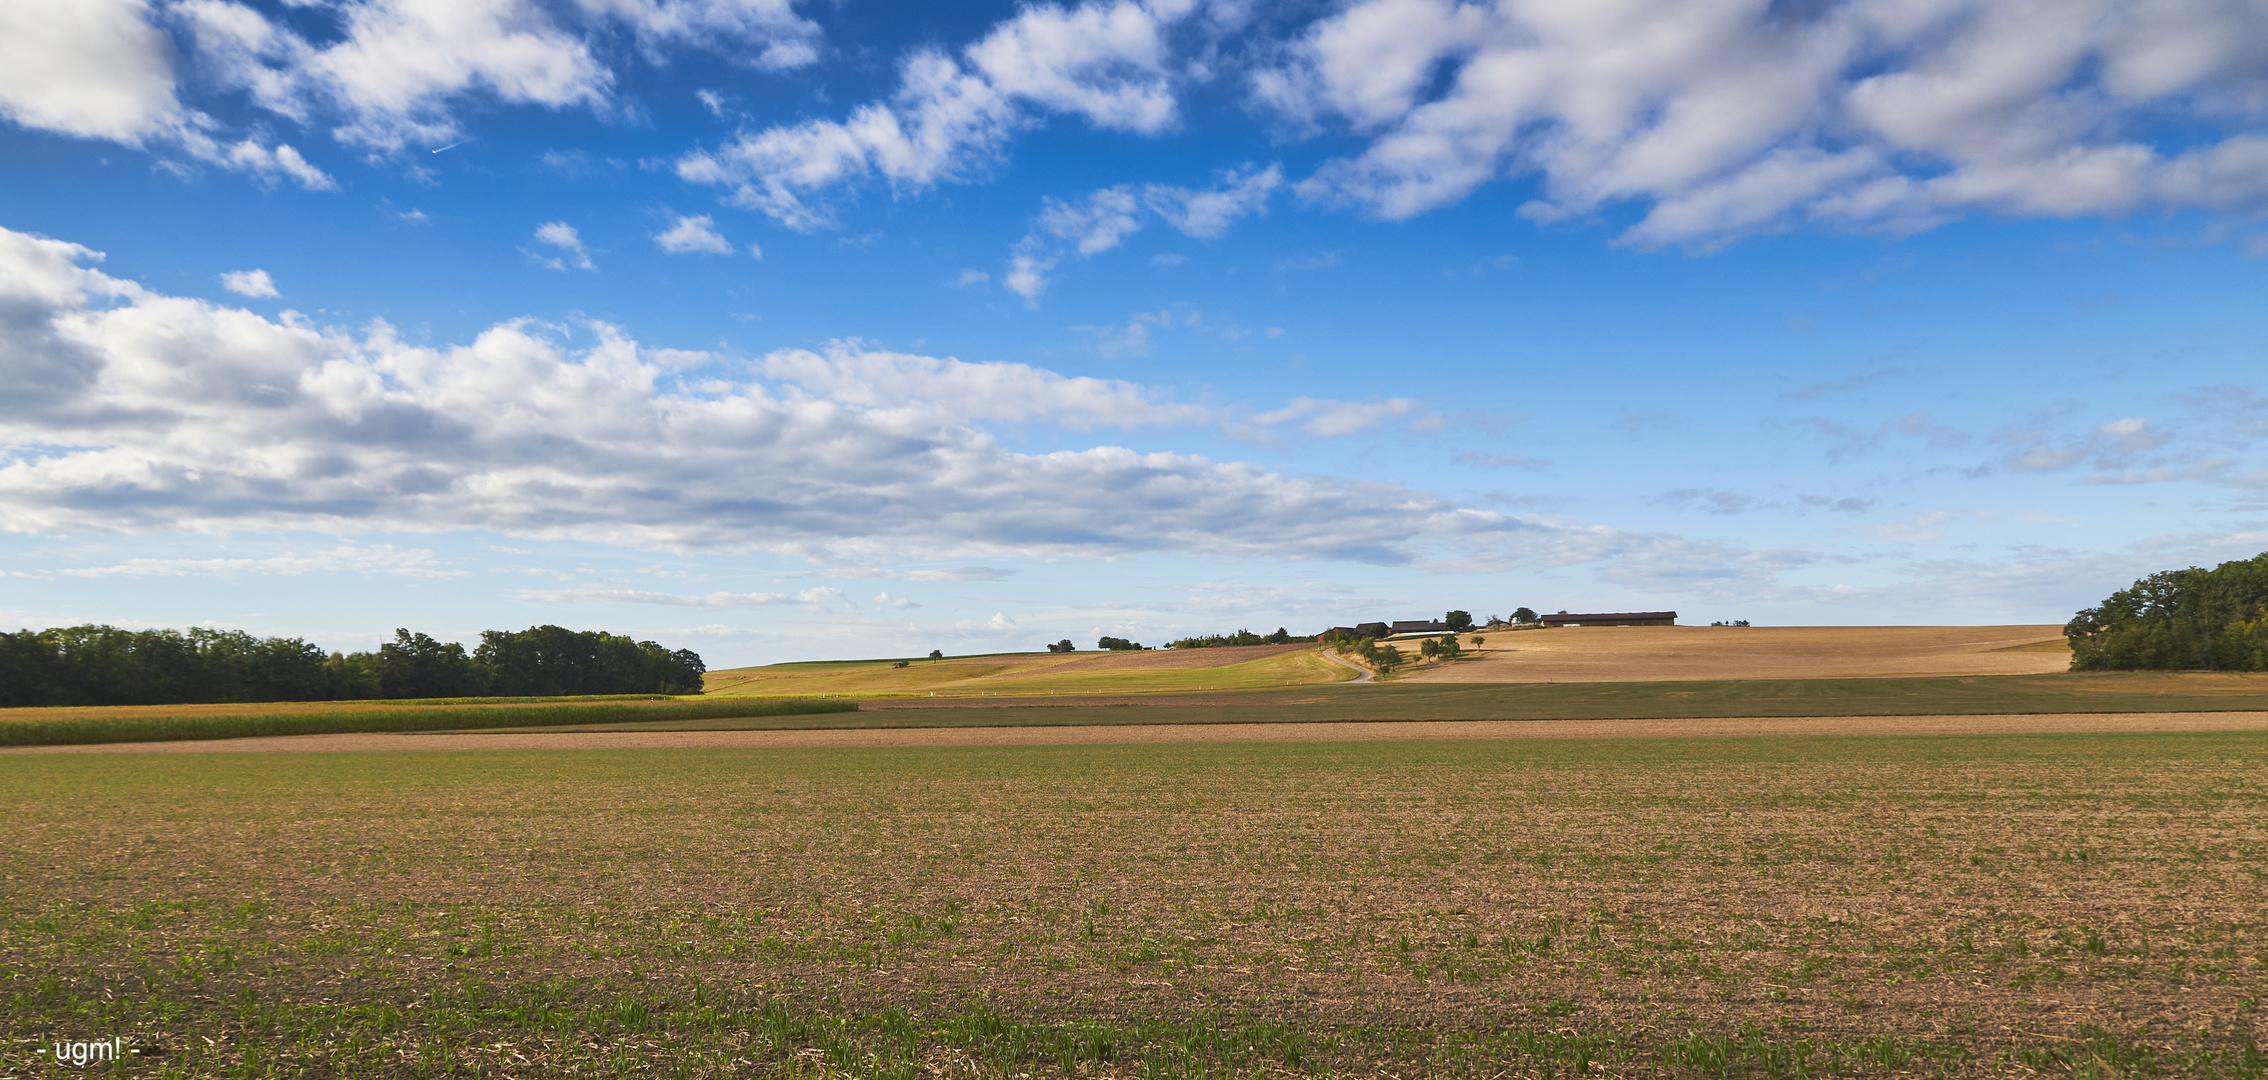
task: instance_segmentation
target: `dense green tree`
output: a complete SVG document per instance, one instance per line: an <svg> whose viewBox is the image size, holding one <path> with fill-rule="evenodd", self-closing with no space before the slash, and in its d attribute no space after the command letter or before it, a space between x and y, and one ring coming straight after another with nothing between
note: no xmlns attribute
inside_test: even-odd
<svg viewBox="0 0 2268 1080"><path fill-rule="evenodd" d="M1515 622L1530 623L1537 621L1539 615L1533 610L1525 606L1521 606L1514 611L1513 618Z"/></svg>
<svg viewBox="0 0 2268 1080"><path fill-rule="evenodd" d="M123 705L463 696L491 693L532 694L699 693L706 668L698 654L616 635L540 627L519 633L493 631L483 637L484 652L468 655L463 646L403 629L376 651L328 654L300 638L262 638L235 630L131 630L110 626L88 625L0 634L0 706ZM516 689L498 688L502 669Z"/></svg>
<svg viewBox="0 0 2268 1080"><path fill-rule="evenodd" d="M2064 630L2073 652L2072 670L2171 669L2268 670L2268 645L2261 633L2268 620L2268 552L2250 559L2224 563L2210 571L2194 567L2153 574L2110 596L2101 605L2079 611Z"/></svg>
<svg viewBox="0 0 2268 1080"><path fill-rule="evenodd" d="M510 696L537 696L643 693L700 693L705 668L697 654L683 649L673 653L654 643L601 632L580 632L546 624L520 632L486 631L472 659L487 672L489 693Z"/></svg>
<svg viewBox="0 0 2268 1080"><path fill-rule="evenodd" d="M28 629L0 635L0 707L21 707L62 703L62 667L55 649L38 633Z"/></svg>
<svg viewBox="0 0 2268 1080"><path fill-rule="evenodd" d="M1458 610L1451 610L1446 612L1443 621L1450 632L1455 633L1461 633L1471 628L1475 622L1468 611Z"/></svg>
<svg viewBox="0 0 2268 1080"><path fill-rule="evenodd" d="M440 642L424 634L398 628L394 641L381 646L378 654L377 671L381 696L388 698L417 698L474 696L486 693L489 679L460 643Z"/></svg>

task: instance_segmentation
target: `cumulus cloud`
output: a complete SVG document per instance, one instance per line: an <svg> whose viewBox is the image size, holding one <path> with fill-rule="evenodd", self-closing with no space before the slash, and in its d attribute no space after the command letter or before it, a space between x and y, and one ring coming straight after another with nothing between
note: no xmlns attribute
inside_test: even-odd
<svg viewBox="0 0 2268 1080"><path fill-rule="evenodd" d="M1505 515L1466 508L1400 484L1286 476L1257 465L1110 446L1022 454L1005 448L969 417L1030 417L1097 424L1178 419L1177 405L1128 385L923 358L779 354L763 362L780 382L681 378L619 329L590 323L573 346L530 322L499 323L464 345L411 344L381 322L353 332L165 295L88 267L99 255L65 242L0 229L0 362L10 389L0 408L0 525L17 532L490 529L506 535L688 550L768 550L850 567L981 555L1119 557L1154 551L1225 557L1332 558L1404 564L1441 548L1517 549L1554 530ZM965 401L966 416L916 401L915 394Z"/></svg>
<svg viewBox="0 0 2268 1080"><path fill-rule="evenodd" d="M898 89L889 101L861 104L844 121L818 119L742 134L714 150L697 151L679 159L677 173L688 181L727 187L733 204L760 211L795 229L812 229L833 220L822 193L879 174L895 191L915 191L964 176L996 156L1016 131L1046 114L1076 114L1101 129L1158 134L1179 122L1164 30L1187 11L1185 5L1119 0L1071 8L1043 4L1026 8L956 55L926 48L901 64Z"/></svg>
<svg viewBox="0 0 2268 1080"><path fill-rule="evenodd" d="M304 124L335 119L335 138L387 153L413 143L440 144L462 134L452 109L467 98L554 108L608 106L615 76L596 54L584 34L615 27L626 29L656 59L664 46L717 47L776 71L816 60L819 28L794 14L786 0L576 0L570 13L582 16L582 26L565 23L531 0L359 0L337 5L338 37L314 44L291 27L235 0L186 0L171 9L203 64L226 86L245 90L261 107Z"/></svg>
<svg viewBox="0 0 2268 1080"><path fill-rule="evenodd" d="M338 40L317 46L294 30L235 0L188 0L175 9L197 51L224 84L243 89L261 106L302 123L333 115L342 120L332 133L344 142L391 152L413 142L440 144L462 134L448 107L457 97L478 91L500 102L558 107L601 104L610 92L612 77L586 44L527 0L366 0L337 8L342 30Z"/></svg>
<svg viewBox="0 0 2268 1080"><path fill-rule="evenodd" d="M699 253L731 254L734 249L732 244L716 232L712 218L708 215L678 216L671 227L653 238L663 251L675 254Z"/></svg>
<svg viewBox="0 0 2268 1080"><path fill-rule="evenodd" d="M265 270L251 270L227 272L220 275L223 286L231 292L254 298L274 298L280 296L270 276Z"/></svg>
<svg viewBox="0 0 2268 1080"><path fill-rule="evenodd" d="M178 126L185 113L177 99L169 41L150 21L146 0L14 0L0 8L0 114L22 126L74 136L135 144Z"/></svg>
<svg viewBox="0 0 2268 1080"><path fill-rule="evenodd" d="M1626 202L1646 211L1623 239L1638 245L1700 244L1807 223L1833 228L1913 230L1974 210L2046 216L2121 214L2156 206L2256 213L2268 208L2268 139L2254 129L2268 109L2268 7L2212 0L2171 3L1852 0L1794 7L1738 3L1360 0L1310 26L1282 61L1252 76L1252 99L1300 131L1342 125L1368 142L1362 152L1327 163L1298 187L1303 196L1401 219L1459 200L1486 182L1536 176L1545 194L1523 213L1551 221Z"/></svg>
<svg viewBox="0 0 2268 1080"><path fill-rule="evenodd" d="M335 190L336 182L289 144L269 145L251 136L232 142L213 136L217 125L210 117L184 106L177 95L171 39L151 22L151 7L143 0L23 0L0 7L0 116L24 127L142 147L166 148L184 153L189 159L251 176L266 184L288 179L309 190Z"/></svg>
<svg viewBox="0 0 2268 1080"><path fill-rule="evenodd" d="M564 271L571 267L588 271L597 271L596 266L578 232L573 226L563 221L554 221L538 226L533 235L534 241L557 250L560 254L552 255L531 249L523 249L540 264L549 269Z"/></svg>

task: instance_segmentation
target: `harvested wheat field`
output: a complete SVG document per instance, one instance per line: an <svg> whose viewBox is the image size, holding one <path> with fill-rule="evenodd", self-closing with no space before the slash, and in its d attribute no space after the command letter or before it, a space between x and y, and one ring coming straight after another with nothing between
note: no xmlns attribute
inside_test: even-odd
<svg viewBox="0 0 2268 1080"><path fill-rule="evenodd" d="M1486 633L1481 655L1409 672L1396 681L1530 683L1895 677L2042 674L2067 670L2070 656L2059 625L2012 625L1963 627L1595 627Z"/></svg>
<svg viewBox="0 0 2268 1080"><path fill-rule="evenodd" d="M1343 681L1355 677L1352 671L1322 659L1314 643L1179 650L1013 654L912 660L903 668L894 660L806 662L721 670L707 674L706 696L847 694L851 695L1024 696L1056 694L1147 693L1246 689Z"/></svg>

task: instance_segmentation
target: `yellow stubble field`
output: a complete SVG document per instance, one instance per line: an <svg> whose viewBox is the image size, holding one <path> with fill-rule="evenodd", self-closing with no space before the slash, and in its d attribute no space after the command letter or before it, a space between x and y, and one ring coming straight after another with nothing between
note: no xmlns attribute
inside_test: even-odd
<svg viewBox="0 0 2268 1080"><path fill-rule="evenodd" d="M1713 680L1904 677L2045 674L2067 670L2070 654L2057 625L2002 625L1996 626L1712 627L1592 627L1486 632L1478 655L1401 674L1396 681L1470 683L1626 682ZM1473 638L1469 634L1459 640L1470 650Z"/></svg>

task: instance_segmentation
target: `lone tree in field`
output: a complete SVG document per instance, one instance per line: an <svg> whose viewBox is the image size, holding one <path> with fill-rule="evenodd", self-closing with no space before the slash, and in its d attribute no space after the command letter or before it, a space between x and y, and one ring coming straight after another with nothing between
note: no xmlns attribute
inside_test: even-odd
<svg viewBox="0 0 2268 1080"><path fill-rule="evenodd" d="M1475 622L1468 611L1458 610L1450 610L1445 614L1443 622L1451 633L1461 633L1471 628Z"/></svg>
<svg viewBox="0 0 2268 1080"><path fill-rule="evenodd" d="M941 650L934 649L928 654L928 658L935 662L939 660L943 657Z"/></svg>

